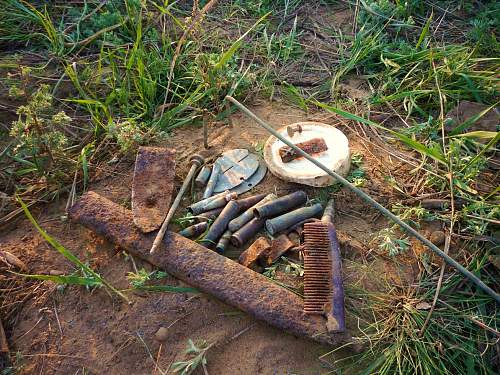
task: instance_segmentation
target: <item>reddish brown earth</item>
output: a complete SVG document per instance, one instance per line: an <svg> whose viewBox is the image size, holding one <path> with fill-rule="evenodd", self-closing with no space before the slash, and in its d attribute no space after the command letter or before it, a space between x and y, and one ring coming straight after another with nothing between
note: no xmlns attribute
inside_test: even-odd
<svg viewBox="0 0 500 375"><path fill-rule="evenodd" d="M184 359L183 354L188 339L217 343L207 354L207 369L209 374L320 374L330 371L317 358L330 349L279 331L203 294L129 292L130 305L101 289L88 291L83 287L71 286L60 288L50 282L29 281L19 278L26 293L25 301L17 301L18 308L3 304L2 312L11 351L18 352L18 364L22 374L159 374L166 371L173 362ZM369 243L374 233L387 224L377 213L344 188L336 196L337 215L336 222L343 243L345 278L348 287L356 284L371 288L388 283L412 282L417 273L410 253L407 265L372 258ZM278 104L255 106L256 113L277 127L303 120L319 120L338 127L348 135L352 152L363 153L368 182L364 188L380 202L387 205L398 200L391 187L383 181L385 176L405 173L403 163L381 151L376 137L365 133L361 139L359 129L325 113L307 114L295 108ZM81 259L86 261L105 278L118 288L125 289L129 287L126 275L134 270L131 261L125 254L79 226L61 220L66 202L60 201L32 210L42 227ZM30 273L48 273L52 270L74 272L73 266L46 243L27 220L19 218L0 232L0 248L18 256L28 266ZM268 138L267 132L238 113L232 117L234 125L232 129L220 122L210 125L210 144L214 152L235 148L247 148L252 151ZM128 207L130 202L134 155L121 162L113 175L90 184L89 189ZM176 188L178 188L189 166L189 156L203 147L201 127L189 126L175 131L163 145L177 148ZM279 195L298 189L297 185L284 183L268 173L263 182L249 193L276 191ZM347 304L349 327L356 335L355 303ZM154 340L154 333L161 327L167 328L168 334L165 342L161 344ZM170 277L162 280L162 284L179 285L178 281ZM151 270L151 266L136 259L137 267ZM228 254L235 258L243 249L231 249ZM306 189L311 198L319 192L314 189ZM187 206L190 200L187 196L182 205ZM414 185L410 180L408 189Z"/></svg>

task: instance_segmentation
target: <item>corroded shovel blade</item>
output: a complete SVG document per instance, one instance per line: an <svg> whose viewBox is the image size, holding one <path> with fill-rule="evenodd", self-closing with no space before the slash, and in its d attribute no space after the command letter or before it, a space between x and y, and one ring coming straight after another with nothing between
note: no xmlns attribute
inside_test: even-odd
<svg viewBox="0 0 500 375"><path fill-rule="evenodd" d="M137 154L135 166L132 190L132 207L134 224L144 233L154 231L160 227L170 207L172 192L173 192L175 172L175 150L156 147L141 147Z"/></svg>

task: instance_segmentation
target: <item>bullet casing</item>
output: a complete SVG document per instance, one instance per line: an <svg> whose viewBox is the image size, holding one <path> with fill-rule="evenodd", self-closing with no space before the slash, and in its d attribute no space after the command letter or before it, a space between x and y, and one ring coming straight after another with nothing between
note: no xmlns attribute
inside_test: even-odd
<svg viewBox="0 0 500 375"><path fill-rule="evenodd" d="M245 198L237 199L237 201L240 207L240 210L246 210L254 206L259 203L265 198L267 194L265 193L260 193L262 194L258 194L251 196Z"/></svg>
<svg viewBox="0 0 500 375"><path fill-rule="evenodd" d="M254 218L242 227L231 236L231 243L236 247L240 247L244 244L253 236L260 230L263 228L265 221L260 219Z"/></svg>
<svg viewBox="0 0 500 375"><path fill-rule="evenodd" d="M275 234L287 229L300 222L313 217L319 216L323 210L322 204L317 203L312 206L308 207L303 207L274 218L266 220L265 226L267 231L274 236Z"/></svg>
<svg viewBox="0 0 500 375"><path fill-rule="evenodd" d="M218 163L214 163L213 167L212 168L212 172L206 186L203 196L204 199L211 197L212 195L218 180L221 169L220 165Z"/></svg>
<svg viewBox="0 0 500 375"><path fill-rule="evenodd" d="M234 192L225 191L225 192L216 195L208 198L206 198L187 207L188 211L195 215L208 211L222 207L226 206L226 203L233 199L237 198L238 194Z"/></svg>
<svg viewBox="0 0 500 375"><path fill-rule="evenodd" d="M204 187L207 183L210 177L211 173L211 168L208 166L203 166L201 170L198 174L195 180L195 185L198 187Z"/></svg>
<svg viewBox="0 0 500 375"><path fill-rule="evenodd" d="M204 245L209 248L213 248L216 244L218 240L225 231L229 222L237 215L240 209L238 204L235 200L231 200L224 208L220 214L213 223L210 228L203 240Z"/></svg>
<svg viewBox="0 0 500 375"><path fill-rule="evenodd" d="M179 234L180 235L187 238L195 238L199 236L203 233L205 232L208 227L208 223L206 222L203 222L196 224L188 227L180 231Z"/></svg>
<svg viewBox="0 0 500 375"><path fill-rule="evenodd" d="M294 208L299 206L305 204L307 200L307 196L305 192L301 190L295 192L282 197L278 198L263 205L258 207L254 208L253 212L255 217L261 219L265 219L277 216L284 213L289 211Z"/></svg>
<svg viewBox="0 0 500 375"><path fill-rule="evenodd" d="M254 218L254 209L267 203L275 199L276 199L276 195L273 193L267 195L261 200L254 205L249 208L243 213L239 216L232 220L228 225L228 227L233 233L237 231L241 228L247 223Z"/></svg>
<svg viewBox="0 0 500 375"><path fill-rule="evenodd" d="M224 253L226 249L229 244L232 233L230 230L226 230L222 236L219 240L215 248L217 253L222 254Z"/></svg>

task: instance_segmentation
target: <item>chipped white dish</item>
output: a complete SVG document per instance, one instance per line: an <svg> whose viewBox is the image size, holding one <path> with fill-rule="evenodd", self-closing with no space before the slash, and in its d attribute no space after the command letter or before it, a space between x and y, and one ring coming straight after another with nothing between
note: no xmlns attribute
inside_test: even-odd
<svg viewBox="0 0 500 375"><path fill-rule="evenodd" d="M337 173L344 177L348 174L350 167L350 154L348 140L342 131L334 127L327 124L316 122L299 122L278 129L277 132L285 138L295 144L307 141L316 138L323 138L326 144L328 149L323 152L311 155L317 160ZM335 179L303 157L300 157L288 163L283 163L279 154L279 149L286 145L275 137L271 135L266 142L264 149L264 158L271 173L284 180L301 184L317 187L323 187L331 185L335 183ZM301 131L286 131L289 127L296 130L300 127Z"/></svg>

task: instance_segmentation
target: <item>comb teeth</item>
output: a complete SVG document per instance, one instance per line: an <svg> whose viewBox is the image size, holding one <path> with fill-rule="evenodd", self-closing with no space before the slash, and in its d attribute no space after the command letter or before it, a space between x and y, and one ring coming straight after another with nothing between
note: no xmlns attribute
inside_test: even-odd
<svg viewBox="0 0 500 375"><path fill-rule="evenodd" d="M304 312L307 314L324 314L325 310L325 306L329 301L330 293L331 271L331 261L330 257L331 247L329 237L328 226L322 222L313 222L304 224Z"/></svg>

